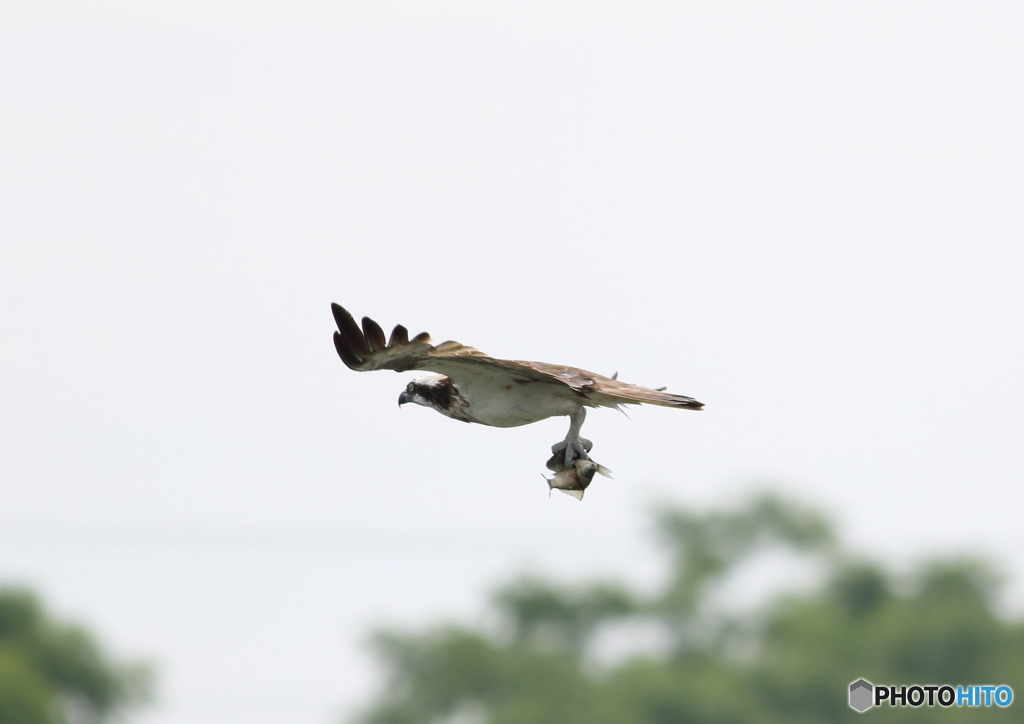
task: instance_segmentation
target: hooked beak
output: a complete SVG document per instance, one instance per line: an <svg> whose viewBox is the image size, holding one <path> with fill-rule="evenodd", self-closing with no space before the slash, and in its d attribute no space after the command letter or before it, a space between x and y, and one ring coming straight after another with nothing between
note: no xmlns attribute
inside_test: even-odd
<svg viewBox="0 0 1024 724"><path fill-rule="evenodd" d="M398 402L399 406L407 403L411 401L411 398L406 391L403 391L398 398Z"/></svg>

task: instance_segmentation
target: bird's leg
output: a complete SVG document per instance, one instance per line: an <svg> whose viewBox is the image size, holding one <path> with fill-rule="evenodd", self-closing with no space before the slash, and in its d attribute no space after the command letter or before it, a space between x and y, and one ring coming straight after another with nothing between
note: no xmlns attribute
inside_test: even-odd
<svg viewBox="0 0 1024 724"><path fill-rule="evenodd" d="M592 449L592 442L580 437L580 431L584 422L586 414L585 408L581 407L570 416L570 428L564 440L552 446L552 453L556 455L564 449L566 466L572 466L574 460L579 459L589 460L588 452Z"/></svg>

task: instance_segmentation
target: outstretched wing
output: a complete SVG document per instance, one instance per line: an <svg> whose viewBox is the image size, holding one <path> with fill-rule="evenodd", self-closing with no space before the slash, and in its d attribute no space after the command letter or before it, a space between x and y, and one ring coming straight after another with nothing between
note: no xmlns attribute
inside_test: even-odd
<svg viewBox="0 0 1024 724"><path fill-rule="evenodd" d="M433 346L429 333L421 333L410 340L406 328L401 325L396 325L388 340L379 325L368 317L363 317L361 328L347 310L333 303L331 308L340 331L334 333L334 343L340 358L351 369L359 371L386 369L397 371L422 370L435 372L449 376L457 381L460 376L468 374L500 374L518 382L538 382L573 387L569 382L524 363L496 359L474 348L452 341Z"/></svg>
<svg viewBox="0 0 1024 724"><path fill-rule="evenodd" d="M615 407L619 405L643 403L683 409L701 409L704 405L692 398L626 383L578 368L544 363L496 359L474 348L452 341L433 346L429 334L421 333L410 340L405 326L396 325L388 340L379 325L368 317L363 317L361 328L347 310L333 303L331 308L340 331L334 333L334 342L339 356L350 369L361 371L388 369L397 371L424 370L447 375L457 382L464 375L501 375L516 383L537 382L555 385L565 392L571 391L586 399L590 405Z"/></svg>

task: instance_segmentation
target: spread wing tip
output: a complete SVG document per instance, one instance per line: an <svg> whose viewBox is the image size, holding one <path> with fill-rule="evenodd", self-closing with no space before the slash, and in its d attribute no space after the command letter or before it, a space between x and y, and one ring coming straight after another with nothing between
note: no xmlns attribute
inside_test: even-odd
<svg viewBox="0 0 1024 724"><path fill-rule="evenodd" d="M340 332L335 332L333 336L334 345L339 356L346 366L354 370L358 370L362 364L362 360L354 351L344 335Z"/></svg>
<svg viewBox="0 0 1024 724"><path fill-rule="evenodd" d="M348 311L336 303L332 303L332 312L339 330L334 336L335 345L340 356L347 366L356 369L355 365L361 364L363 360L371 354L371 349L363 332Z"/></svg>
<svg viewBox="0 0 1024 724"><path fill-rule="evenodd" d="M381 351L387 348L387 340L381 327L375 321L368 317L363 317L362 322L362 330L372 352L376 352Z"/></svg>
<svg viewBox="0 0 1024 724"><path fill-rule="evenodd" d="M363 317L359 326L350 312L336 303L332 303L331 307L338 329L334 334L334 344L339 356L346 366L353 370L362 371L378 369L391 369L400 370L411 369L413 366L403 361L406 354L422 353L422 347L429 347L431 337L425 332L418 335L410 341L406 328L401 325L396 325L388 340L381 326L369 317ZM402 349L411 345L416 346L406 351Z"/></svg>
<svg viewBox="0 0 1024 724"><path fill-rule="evenodd" d="M394 347L406 344L409 342L408 332L406 328L399 324L394 327L388 345L390 347Z"/></svg>

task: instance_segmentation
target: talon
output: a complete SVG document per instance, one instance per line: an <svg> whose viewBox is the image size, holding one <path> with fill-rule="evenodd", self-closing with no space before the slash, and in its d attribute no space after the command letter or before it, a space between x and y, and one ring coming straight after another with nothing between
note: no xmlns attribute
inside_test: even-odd
<svg viewBox="0 0 1024 724"><path fill-rule="evenodd" d="M564 452L564 463L565 467L572 467L575 460L590 460L588 453L593 448L593 442L581 438L577 440L564 440L552 446L552 458L549 464L549 469L556 469L551 465L555 465L554 461L558 458L560 453Z"/></svg>
<svg viewBox="0 0 1024 724"><path fill-rule="evenodd" d="M565 453L565 462L566 466L572 466L576 459L590 460L584 445L577 441L573 441L566 446Z"/></svg>
<svg viewBox="0 0 1024 724"><path fill-rule="evenodd" d="M564 440L552 446L553 459L557 459L560 454L564 449L564 464L567 468L572 467L575 460L589 460L588 452L592 449L594 443L581 437L579 433L585 418L586 410L581 407L570 415L571 424L568 432Z"/></svg>

